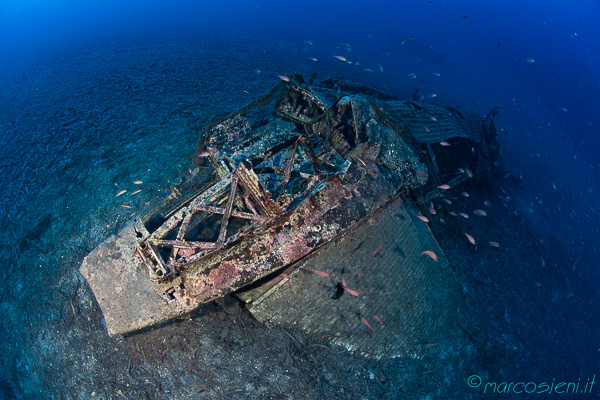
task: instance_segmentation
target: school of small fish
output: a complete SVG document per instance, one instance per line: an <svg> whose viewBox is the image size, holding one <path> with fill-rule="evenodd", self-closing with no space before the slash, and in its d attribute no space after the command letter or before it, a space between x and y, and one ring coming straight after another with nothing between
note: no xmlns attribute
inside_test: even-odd
<svg viewBox="0 0 600 400"><path fill-rule="evenodd" d="M338 43L333 45L336 49L334 54L331 54L332 57L347 64L358 66L362 64L359 60L352 61L349 57L352 51L352 47L350 43ZM381 64L376 64L376 68L372 67L366 67L361 69L365 72L372 73L377 69L382 73L384 73L384 66ZM403 45L409 43L409 41L416 40L418 36L412 35L405 39L401 40L398 44ZM311 49L314 44L313 40L306 40L302 42L306 49ZM408 79L417 79L417 72L407 72L406 75ZM289 77L285 75L278 75L279 78L285 81L289 81ZM438 72L431 72L432 76L440 77L442 73ZM319 60L317 57L309 56L308 59L315 62ZM429 98L435 98L438 94L432 93L427 96ZM385 51L385 56L390 56L393 54L389 51ZM423 61L419 58L415 58L416 63ZM346 51L344 55L340 54L341 51ZM256 69L255 72L260 73L260 69ZM450 70L450 72L454 72L454 70Z"/></svg>
<svg viewBox="0 0 600 400"><path fill-rule="evenodd" d="M453 201L449 198L441 197L444 205L431 201L429 206L425 206L429 212L429 216L418 214L417 218L423 223L431 223L433 217L442 224L446 223L440 214L445 211L451 216L464 218L465 223L477 218L470 219L470 214L480 217L487 217L491 204L489 200L484 201L483 205L476 206L461 210L445 210L445 208L453 206ZM347 43L335 44L337 50L330 57L346 64L351 65L361 66L362 71L370 73L377 71L384 73L384 66L380 64L362 66L360 61L352 60L351 45ZM345 292L355 297L360 297L359 291L353 288L348 287L346 280L342 278L341 287ZM463 230L462 232L469 243L478 249L478 241L469 233ZM439 259L435 252L424 249L420 254L430 258L436 263ZM323 278L331 278L333 273L313 269L309 271ZM475 177L473 171L468 168L459 168L458 172L471 178ZM375 330L367 318L359 315L360 320L370 331L375 332ZM413 72L407 71L404 79L417 79L419 71ZM384 244L379 244L369 255L376 256L382 251ZM492 248L501 248L500 242L493 240L487 240L488 245ZM450 191L453 187L448 183L437 186L440 191ZM536 59L531 57L517 59L517 61L528 63L536 63ZM412 40L417 40L415 35L398 42L402 45L407 45ZM466 202L471 197L467 190L459 194ZM453 145L447 141L439 141L439 146L449 148ZM373 315L373 319L378 322L380 327L383 327L383 322L377 315ZM286 75L278 75L281 80L289 82L290 78ZM363 268L360 268L357 275L359 284L363 273ZM429 72L435 77L441 77L443 73L437 72ZM437 93L431 93L425 97L432 99L437 97ZM429 116L432 121L438 121L439 116ZM564 112L569 112L565 107L555 107ZM304 42L305 45L312 46L313 42L309 40ZM320 60L314 57L307 57L314 62ZM123 190L116 195L121 196L127 190ZM205 157L209 154L201 153L199 157ZM481 241L485 243L485 238L477 238ZM501 42L497 42L496 48L500 46ZM139 193L139 189L130 194ZM461 200L455 203L460 204ZM391 52L387 52L388 57ZM364 161L359 160L364 165ZM556 186L552 185L556 191ZM466 19L467 15L462 17Z"/></svg>
<svg viewBox="0 0 600 400"><path fill-rule="evenodd" d="M114 196L118 197L123 195L129 191L126 189L122 189ZM132 181L133 186L134 185L142 185L144 181L137 179ZM130 209L133 207L129 204L123 203L119 205L124 208ZM133 191L132 191L130 195L132 196L141 192L143 190L141 189L137 189Z"/></svg>
<svg viewBox="0 0 600 400"><path fill-rule="evenodd" d="M468 220L471 216L465 211L456 211L449 209L451 210L447 210L448 214L454 217L461 217ZM431 200L428 209L430 216L437 216L439 210L443 210L443 207L438 209ZM488 211L484 210L483 207L472 210L471 214L483 217L488 217ZM469 168L458 168L458 173L467 175L469 178L473 178L474 174ZM477 242L475 238L467 232L463 232L468 241L473 245L476 246ZM437 262L437 255L430 250L426 250L421 253L423 255L427 255ZM497 248L501 247L499 242L493 240L487 241L491 247ZM443 184L436 187L441 190L447 190L451 189L451 186L447 184ZM453 205L453 201L443 196L441 200L449 206ZM428 217L418 214L417 217L423 221L428 223L431 221ZM466 199L470 198L470 194L465 191L459 194ZM485 200L483 204L485 208L489 208L491 204L490 200ZM438 221L443 224L446 223L443 218L438 217ZM440 145L444 146L446 145L451 146L446 142L440 142Z"/></svg>
<svg viewBox="0 0 600 400"><path fill-rule="evenodd" d="M361 296L357 289L349 287L346 279L342 277L341 283L337 283L345 293L358 298ZM439 262L439 257L434 251L425 249L420 254L428 257L434 262ZM309 269L310 272L324 278L332 278L333 274L331 273L315 269ZM366 317L359 315L359 319L366 328L375 333L376 330ZM472 214L487 218L488 212L482 208L477 208L472 211ZM466 219L469 219L469 214L463 211L457 212L451 210L447 212L454 216L460 216ZM471 234L463 231L464 236L473 246L477 246L477 241ZM384 248L384 244L380 243L373 251L367 254L375 257ZM430 215L435 216L438 212L432 200L429 205L429 211ZM419 213L416 217L423 223L430 223L431 219ZM488 243L491 248L501 248L500 243L489 239ZM376 315L372 315L373 319L379 323L379 330L384 327L382 319ZM359 268L357 275L359 285L362 278L363 268ZM448 190L452 187L446 183L437 187L442 190ZM466 174L471 177L473 176L470 170L466 169L460 169L460 173ZM442 198L443 202L452 207L453 203L450 199ZM491 202L487 200L482 204L487 208L491 207ZM470 197L467 192L460 193L465 199ZM437 218L440 222L445 224L445 221L441 218ZM282 274L281 276L289 280L289 276Z"/></svg>

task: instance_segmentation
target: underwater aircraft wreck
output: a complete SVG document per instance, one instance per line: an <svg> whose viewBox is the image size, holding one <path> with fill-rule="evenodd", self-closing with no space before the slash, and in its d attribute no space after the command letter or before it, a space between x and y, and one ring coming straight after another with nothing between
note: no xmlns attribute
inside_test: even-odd
<svg viewBox="0 0 600 400"><path fill-rule="evenodd" d="M110 336L126 334L181 316L221 296L233 294L242 300L257 319L268 324L288 325L328 337L330 341L374 357L409 355L418 357L431 348L451 348L461 333L456 321L459 317L457 298L460 290L423 214L434 199L467 186L486 184L502 165L494 124L495 109L485 116L443 105L397 99L361 85L331 78L306 82L301 74L292 74L258 99L223 119L210 122L202 131L194 158L195 165L210 164L215 171L213 181L185 196L176 187L158 208L135 218L116 235L111 236L85 258L80 269L101 307Z"/></svg>

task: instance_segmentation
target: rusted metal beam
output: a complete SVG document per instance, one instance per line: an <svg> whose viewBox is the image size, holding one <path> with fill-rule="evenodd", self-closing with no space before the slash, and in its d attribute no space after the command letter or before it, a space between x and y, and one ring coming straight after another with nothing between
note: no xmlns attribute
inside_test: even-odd
<svg viewBox="0 0 600 400"><path fill-rule="evenodd" d="M209 250L216 249L223 246L219 243L209 242L188 241L170 240L150 240L147 242L155 246L165 247L184 248L188 248L205 250Z"/></svg>
<svg viewBox="0 0 600 400"><path fill-rule="evenodd" d="M166 267L161 258L156 253L153 247L145 241L138 242L137 253L141 256L145 263L149 271L151 280L156 281L164 280L170 275L170 271Z"/></svg>
<svg viewBox="0 0 600 400"><path fill-rule="evenodd" d="M227 232L227 227L231 215L232 209L237 191L238 186L239 176L234 172L231 177L229 198L222 217L220 230L218 238L217 243L224 244Z"/></svg>
<svg viewBox="0 0 600 400"><path fill-rule="evenodd" d="M250 167L243 162L236 171L236 173L240 179L238 183L246 190L249 196L253 201L254 206L258 208L259 215L260 214L270 218L280 211L276 204L271 199L267 197L266 192L263 190L257 175Z"/></svg>
<svg viewBox="0 0 600 400"><path fill-rule="evenodd" d="M237 210L231 210L231 216L244 219L253 220L259 222L265 222L267 218L255 213L242 212ZM225 208L216 207L210 206L200 206L196 209L214 214L225 214Z"/></svg>
<svg viewBox="0 0 600 400"><path fill-rule="evenodd" d="M282 182L280 191L280 195L284 195L286 191L292 169L294 165L296 155L300 142L305 138L299 137L290 153L286 167L284 173L283 181Z"/></svg>
<svg viewBox="0 0 600 400"><path fill-rule="evenodd" d="M228 180L221 180L209 188L203 193L198 196L187 205L173 215L151 234L150 238L157 239L163 238L183 220L187 214L191 213L201 205L209 204L212 199L220 193L225 190L228 184Z"/></svg>

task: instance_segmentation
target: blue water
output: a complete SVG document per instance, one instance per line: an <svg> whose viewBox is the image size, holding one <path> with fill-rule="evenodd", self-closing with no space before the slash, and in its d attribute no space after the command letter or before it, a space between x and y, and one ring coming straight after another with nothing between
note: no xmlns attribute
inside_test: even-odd
<svg viewBox="0 0 600 400"><path fill-rule="evenodd" d="M600 249L600 127L598 94L600 90L600 3L592 0L571 2L519 1L333 1L326 4L315 1L97 1L1 0L0 5L0 127L1 212L3 280L1 295L5 342L1 346L0 398L93 398L92 391L103 398L249 398L286 395L303 399L292 387L309 388L327 398L478 398L482 389L468 386L469 371L497 382L587 381L600 371L600 278L597 259ZM343 362L315 361L311 379L290 374L286 380L239 388L224 383L235 374L229 364L220 371L216 362L210 377L183 369L177 373L157 373L162 361L173 367L178 362L153 359L145 353L138 365L130 356L103 363L102 355L127 345L107 338L93 299L77 272L82 256L131 217L114 199L115 186L131 175L153 185L154 191L133 205L140 210L163 197L188 169L199 130L212 116L223 115L251 101L291 71L344 77L402 98L410 98L417 88L430 100L486 114L494 106L501 107L496 121L507 177L495 185L493 203L508 214L496 222L508 232L528 232L525 237L497 239L524 244L511 250L526 257L521 265L504 266L492 293L502 293L502 285L522 288L522 299L494 298L479 312L492 316L490 325L498 329L496 338L478 338L481 349L513 345L512 355L479 351L472 371L462 365L458 377L437 376L427 387L419 380L400 388L401 362L382 364L348 356ZM251 377L252 363L239 348L232 355L244 373ZM180 349L176 328L171 330L164 354ZM370 378L367 371L389 371L385 381ZM364 387L350 381L357 370L365 377ZM600 389L594 386L586 396L599 398ZM468 287L483 296L487 289ZM337 60L335 55L347 58L352 64ZM520 305L531 292L531 302Z"/></svg>

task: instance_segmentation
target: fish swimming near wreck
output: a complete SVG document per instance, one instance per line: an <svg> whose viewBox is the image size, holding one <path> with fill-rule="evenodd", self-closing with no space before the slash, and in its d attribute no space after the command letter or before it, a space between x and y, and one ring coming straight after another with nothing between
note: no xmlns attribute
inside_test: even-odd
<svg viewBox="0 0 600 400"><path fill-rule="evenodd" d="M477 172L480 182L491 176L501 163L496 140L492 113L484 117L467 111L451 112L446 106L398 100L358 84L327 78L309 87L299 74L289 74L259 99L221 119L210 122L201 133L194 159L196 167L210 165L215 172L213 181L184 196L178 188L154 209L136 217L116 235L110 237L84 259L80 270L90 285L103 312L110 335L125 334L188 313L203 304L246 287L317 252L328 251L327 243L351 231L382 207L398 197L411 205L410 192L424 211L430 203L430 214L436 214L432 199L439 195L439 182L448 182L446 192L460 190L470 179L464 174L456 176L456 162L434 164L439 152L455 151L465 157L459 163ZM312 273L328 279L332 273L314 269ZM348 294L359 297L358 289L343 287ZM448 140L452 141L452 147L430 146ZM383 247L382 243L371 253L376 256ZM414 212L414 219L429 220ZM474 127L471 131L455 127ZM447 125L445 129L428 129Z"/></svg>

